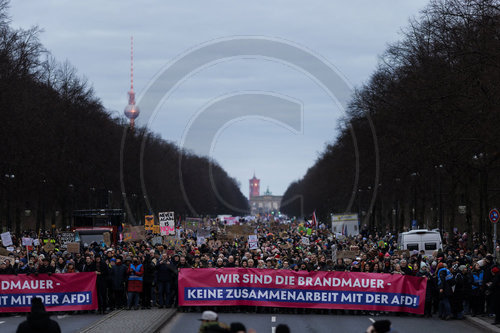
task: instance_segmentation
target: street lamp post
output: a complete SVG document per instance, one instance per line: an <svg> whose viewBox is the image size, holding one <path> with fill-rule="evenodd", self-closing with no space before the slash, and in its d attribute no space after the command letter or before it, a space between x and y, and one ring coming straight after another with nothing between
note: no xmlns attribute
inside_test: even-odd
<svg viewBox="0 0 500 333"><path fill-rule="evenodd" d="M441 164L437 166L436 167L438 171L438 177L439 197L439 227L441 235L442 236L443 236L444 222L444 215L442 201L442 187L441 170L443 169L443 165Z"/></svg>
<svg viewBox="0 0 500 333"><path fill-rule="evenodd" d="M13 174L7 173L9 174L5 174L5 176L7 184L7 189L6 202L7 206L6 209L6 213L7 229L12 232L12 221L10 211L10 207L12 191L12 187L11 183L15 180L15 175Z"/></svg>
<svg viewBox="0 0 500 333"><path fill-rule="evenodd" d="M419 175L418 172L415 172L411 174L411 176L413 179L413 199L412 218L412 223L417 220L417 212L416 214L417 208L417 176ZM413 227L413 225L410 226Z"/></svg>
<svg viewBox="0 0 500 333"><path fill-rule="evenodd" d="M95 187L91 187L90 189L89 187L89 207L90 209L94 209L95 193L96 189Z"/></svg>

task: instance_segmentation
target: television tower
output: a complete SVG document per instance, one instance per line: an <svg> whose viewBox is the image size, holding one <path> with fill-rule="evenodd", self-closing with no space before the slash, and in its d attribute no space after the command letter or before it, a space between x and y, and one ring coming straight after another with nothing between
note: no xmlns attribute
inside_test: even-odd
<svg viewBox="0 0 500 333"><path fill-rule="evenodd" d="M131 36L131 87L129 93L128 91L129 99L128 104L125 109L124 112L125 116L130 120L130 130L134 130L135 119L139 116L140 111L139 109L135 104L135 93L133 89L133 36Z"/></svg>

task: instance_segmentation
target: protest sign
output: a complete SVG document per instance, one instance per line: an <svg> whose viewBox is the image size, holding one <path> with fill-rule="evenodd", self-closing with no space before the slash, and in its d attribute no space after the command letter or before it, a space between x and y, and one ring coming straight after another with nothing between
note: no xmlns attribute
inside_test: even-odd
<svg viewBox="0 0 500 333"><path fill-rule="evenodd" d="M0 256L8 256L10 253L10 251L5 248L1 247L0 248Z"/></svg>
<svg viewBox="0 0 500 333"><path fill-rule="evenodd" d="M200 247L205 243L205 237L201 236L198 236L197 239L197 246Z"/></svg>
<svg viewBox="0 0 500 333"><path fill-rule="evenodd" d="M199 237L203 237L207 238L210 237L210 229L207 229L201 228L197 230L197 236Z"/></svg>
<svg viewBox="0 0 500 333"><path fill-rule="evenodd" d="M96 288L96 279L97 275L93 272L75 273L55 274L49 275L44 274L32 275L19 274L21 275L0 275L0 288L2 296L0 299L0 312L30 312L31 303L32 297L38 297L42 299L47 311L65 311L94 310L98 308Z"/></svg>
<svg viewBox="0 0 500 333"><path fill-rule="evenodd" d="M302 244L307 246L310 245L310 242L308 237L303 237L302 236L301 241Z"/></svg>
<svg viewBox="0 0 500 333"><path fill-rule="evenodd" d="M316 272L260 269L226 268L222 270L208 268L202 270L180 269L178 282L179 306L255 306L278 307L342 309L355 310L405 312L419 314L423 314L425 305L426 279L419 277L385 274L342 272Z"/></svg>
<svg viewBox="0 0 500 333"><path fill-rule="evenodd" d="M8 246L6 249L8 250L6 251L13 252L15 251L15 248L12 246Z"/></svg>
<svg viewBox="0 0 500 333"><path fill-rule="evenodd" d="M22 245L25 246L33 246L33 239L28 237L23 237L22 240Z"/></svg>
<svg viewBox="0 0 500 333"><path fill-rule="evenodd" d="M103 240L105 244L105 245L109 247L111 244L111 236L110 232L106 232L104 233L103 234Z"/></svg>
<svg viewBox="0 0 500 333"><path fill-rule="evenodd" d="M143 226L125 226L123 230L123 241L127 242L134 241L140 241L144 240L146 236L145 231Z"/></svg>
<svg viewBox="0 0 500 333"><path fill-rule="evenodd" d="M80 243L78 242L75 242L71 243L67 243L66 245L67 247L67 251L71 253L79 253L80 251Z"/></svg>
<svg viewBox="0 0 500 333"><path fill-rule="evenodd" d="M55 245L54 244L49 242L50 243L45 244L43 247L44 251L47 252L53 251L55 249Z"/></svg>
<svg viewBox="0 0 500 333"><path fill-rule="evenodd" d="M174 212L160 212L159 215L159 219L160 231L161 235L167 236L168 235L175 235L175 227Z"/></svg>
<svg viewBox="0 0 500 333"><path fill-rule="evenodd" d="M157 236L153 237L151 241L153 245L158 245L163 243L163 241L162 236Z"/></svg>
<svg viewBox="0 0 500 333"><path fill-rule="evenodd" d="M40 244L40 243L39 239L34 239L33 242L33 246L39 246Z"/></svg>
<svg viewBox="0 0 500 333"><path fill-rule="evenodd" d="M203 220L201 218L187 217L186 218L184 222L184 229L191 229L195 230L198 229L199 226L204 224Z"/></svg>
<svg viewBox="0 0 500 333"><path fill-rule="evenodd" d="M344 250L346 251L337 251L337 259L343 259L347 258L352 259L356 258L356 257L358 253L357 251L350 251Z"/></svg>
<svg viewBox="0 0 500 333"><path fill-rule="evenodd" d="M292 248L292 244L291 244L287 242L288 243L284 243L280 244L280 248L283 249L287 250L288 249Z"/></svg>
<svg viewBox="0 0 500 333"><path fill-rule="evenodd" d="M248 241L249 249L251 250L258 249L258 239L257 235L249 235L248 237Z"/></svg>
<svg viewBox="0 0 500 333"><path fill-rule="evenodd" d="M226 231L225 231L228 236L232 238L246 237L255 233L253 228L249 225L231 225L226 227Z"/></svg>
<svg viewBox="0 0 500 333"><path fill-rule="evenodd" d="M13 245L13 244L10 232L5 232L1 234L1 238L3 246L7 247L8 246Z"/></svg>
<svg viewBox="0 0 500 333"><path fill-rule="evenodd" d="M153 233L156 234L160 234L160 226L158 225L154 225L153 229Z"/></svg>
<svg viewBox="0 0 500 333"><path fill-rule="evenodd" d="M153 231L154 229L154 215L145 215L145 230L148 230Z"/></svg>
<svg viewBox="0 0 500 333"><path fill-rule="evenodd" d="M11 264L13 264L15 259L14 257L8 256L8 254L4 255L0 255L0 263L6 261L4 260L9 260Z"/></svg>
<svg viewBox="0 0 500 333"><path fill-rule="evenodd" d="M62 245L64 245L71 242L74 242L75 238L75 236L73 232L62 232L60 236L60 240Z"/></svg>
<svg viewBox="0 0 500 333"><path fill-rule="evenodd" d="M165 237L165 241L164 244L166 244L168 248L174 248L177 250L181 249L182 245L182 241L179 239L172 237Z"/></svg>

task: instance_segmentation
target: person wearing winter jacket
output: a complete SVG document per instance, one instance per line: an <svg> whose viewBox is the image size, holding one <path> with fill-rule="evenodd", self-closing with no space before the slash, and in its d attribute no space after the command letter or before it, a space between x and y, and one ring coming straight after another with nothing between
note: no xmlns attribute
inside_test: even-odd
<svg viewBox="0 0 500 333"><path fill-rule="evenodd" d="M450 271L447 269L446 264L442 264L442 268L439 269L437 273L439 294L440 299L439 308L439 316L441 319L448 320L452 317L451 312L450 298L452 297L453 293L453 288L452 290L454 278Z"/></svg>
<svg viewBox="0 0 500 333"><path fill-rule="evenodd" d="M122 308L125 304L124 300L125 286L127 274L127 267L122 264L121 258L116 258L116 264L112 266L110 274L111 276L111 284L113 296L114 303L112 307L118 309Z"/></svg>
<svg viewBox="0 0 500 333"><path fill-rule="evenodd" d="M422 263L422 264L419 271L416 275L418 277L425 277L427 282L425 300L424 316L427 317L432 317L432 300L433 290L434 290L432 277L428 270L428 266L424 263Z"/></svg>
<svg viewBox="0 0 500 333"><path fill-rule="evenodd" d="M481 315L484 311L484 305L485 301L484 296L484 272L481 268L480 264L476 263L472 272L472 287L471 304L471 308L472 316Z"/></svg>
<svg viewBox="0 0 500 333"><path fill-rule="evenodd" d="M139 301L140 293L142 292L143 284L144 267L139 261L138 257L134 257L132 263L130 263L127 269L128 281L127 292L127 302L128 310L130 310L133 304L135 310L138 310L139 306Z"/></svg>

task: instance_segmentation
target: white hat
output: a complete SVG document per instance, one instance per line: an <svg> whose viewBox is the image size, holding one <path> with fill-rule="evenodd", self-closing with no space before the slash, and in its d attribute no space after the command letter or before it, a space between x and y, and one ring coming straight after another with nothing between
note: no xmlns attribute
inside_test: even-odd
<svg viewBox="0 0 500 333"><path fill-rule="evenodd" d="M215 312L211 311L205 311L202 313L202 317L198 320L215 321L217 320L217 314Z"/></svg>

